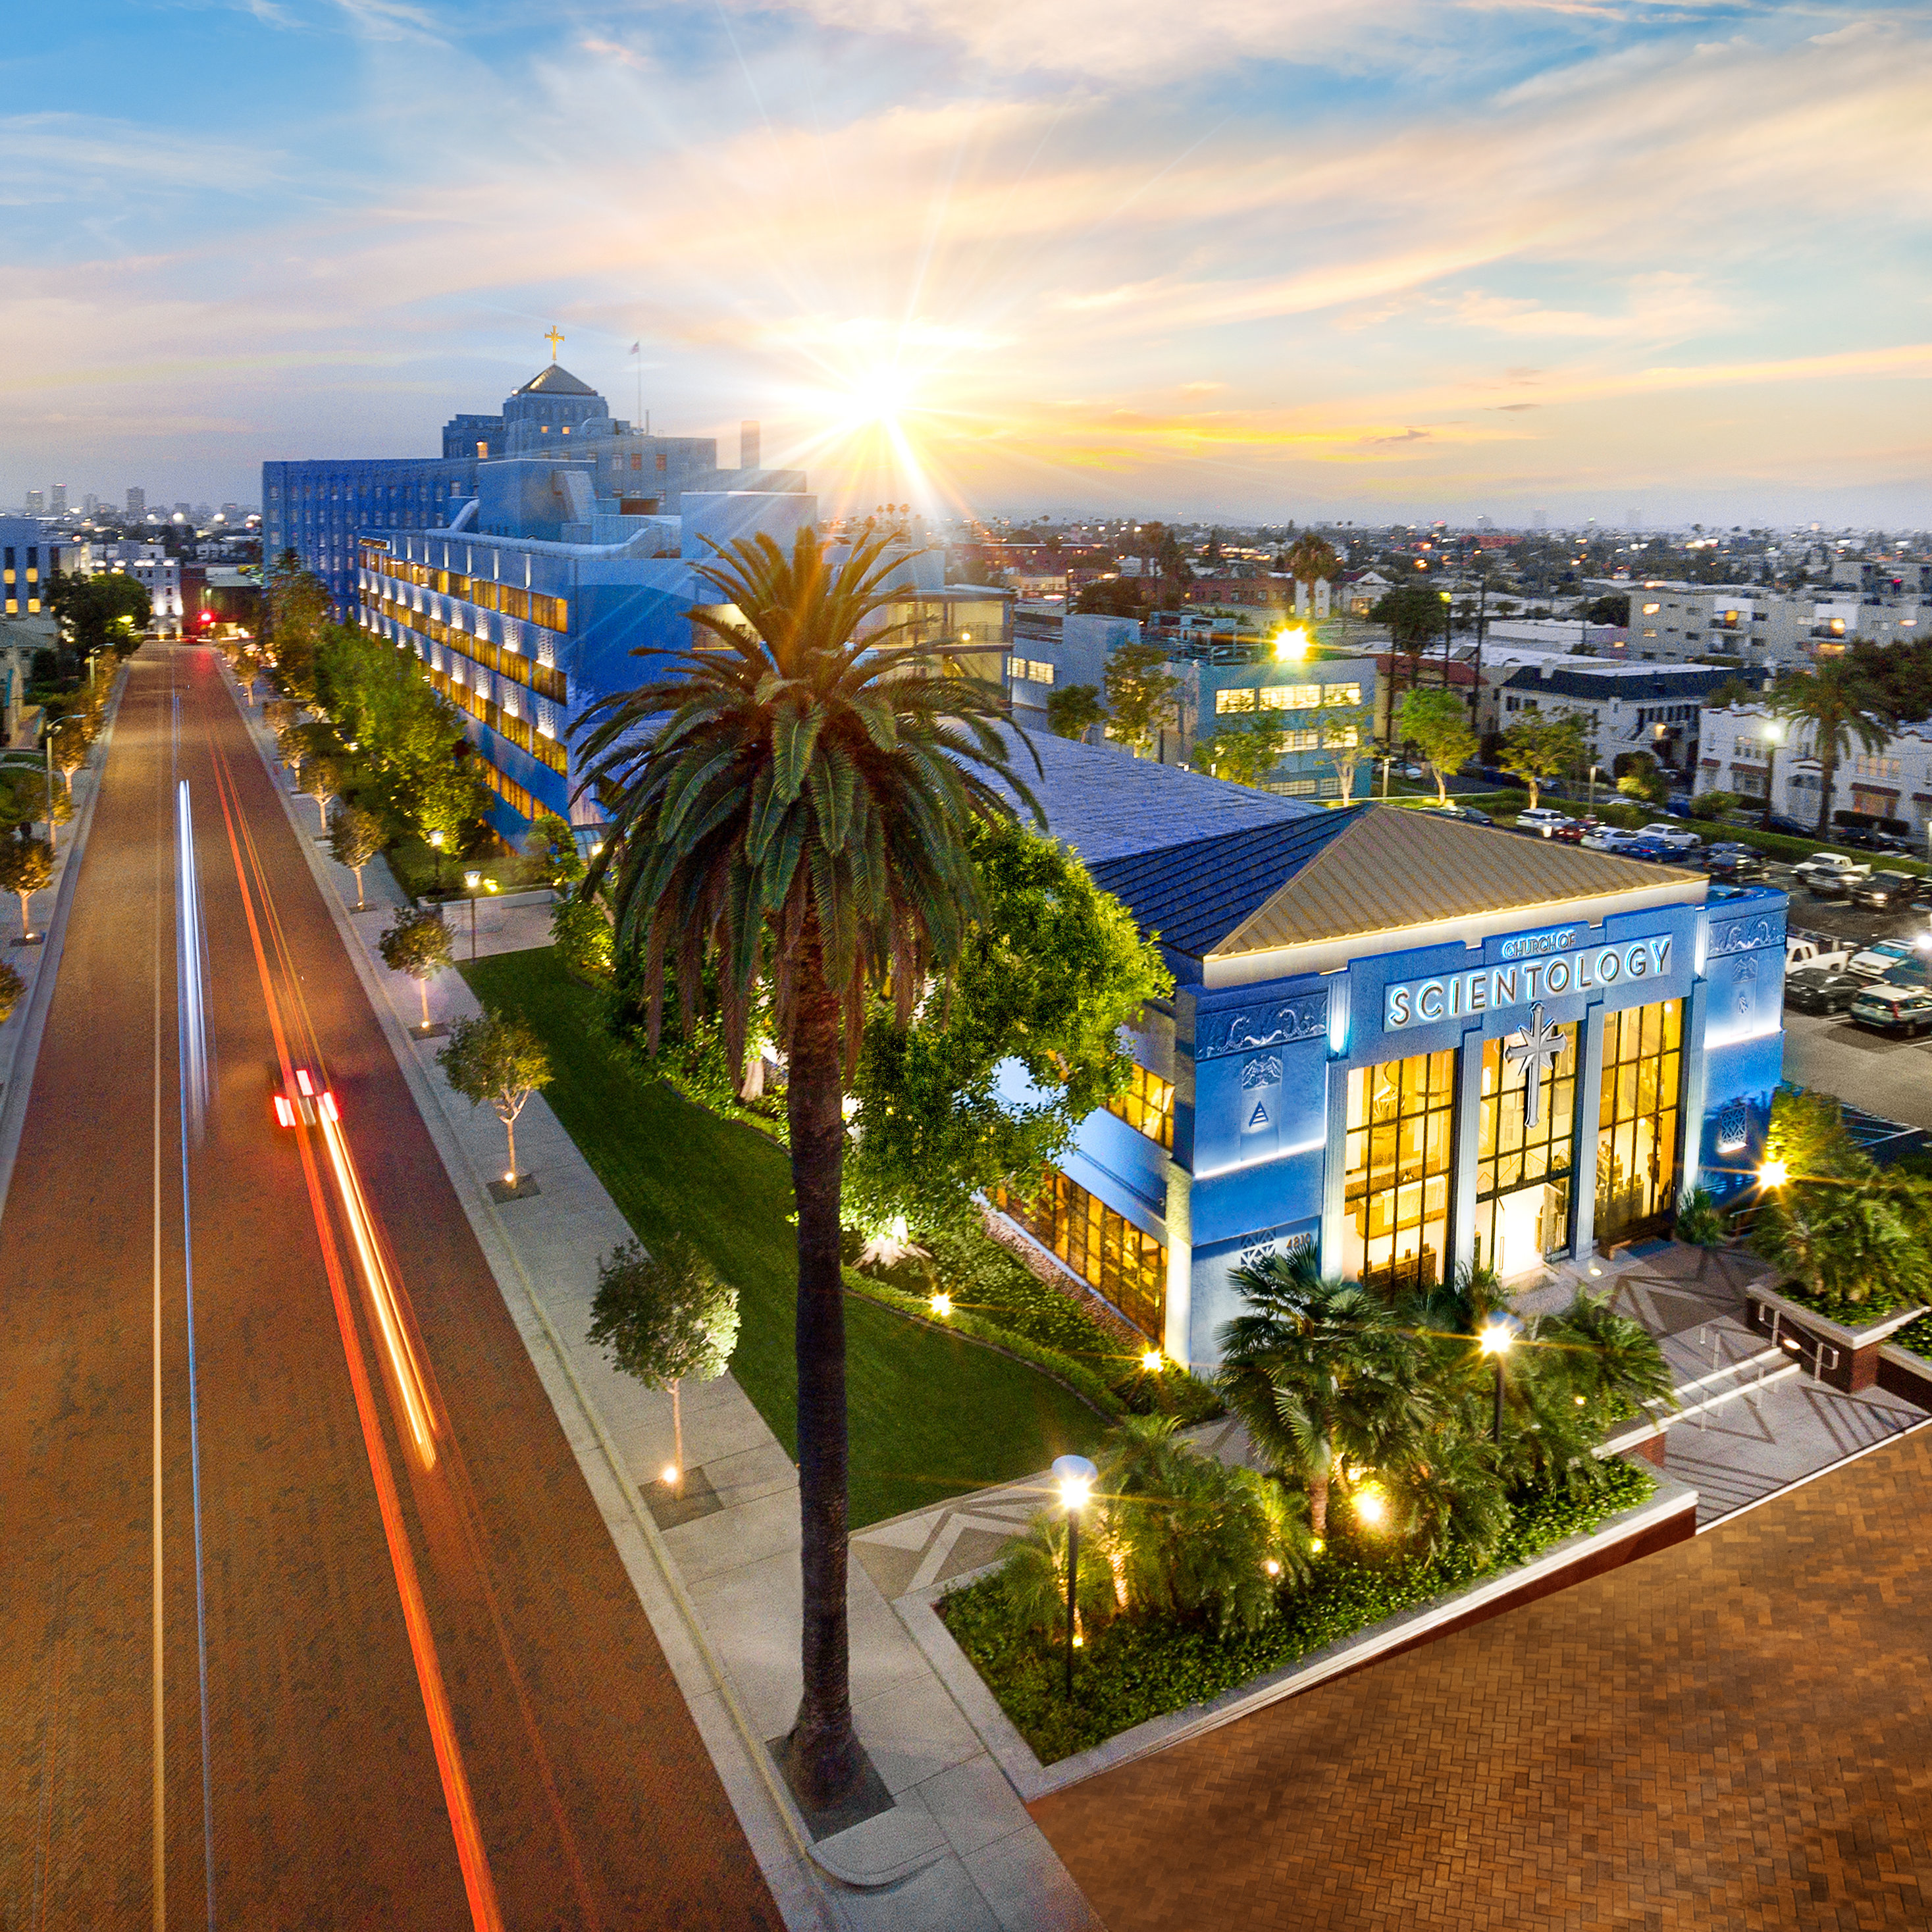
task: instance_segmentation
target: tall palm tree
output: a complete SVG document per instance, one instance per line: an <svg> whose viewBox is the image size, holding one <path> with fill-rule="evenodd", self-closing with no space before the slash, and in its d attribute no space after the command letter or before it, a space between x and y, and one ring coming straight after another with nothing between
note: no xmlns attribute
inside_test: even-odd
<svg viewBox="0 0 1932 1932"><path fill-rule="evenodd" d="M1340 560L1333 547L1324 539L1311 532L1303 532L1282 554L1283 563L1295 581L1309 585L1312 602L1313 585L1322 579L1334 579L1340 568Z"/></svg>
<svg viewBox="0 0 1932 1932"><path fill-rule="evenodd" d="M1821 838L1828 833L1835 776L1839 765L1856 743L1868 754L1882 752L1897 721L1884 694L1853 663L1843 658L1820 659L1810 670L1797 674L1779 682L1770 697L1772 712L1796 724L1810 727L1813 754L1820 765L1821 791L1816 832Z"/></svg>
<svg viewBox="0 0 1932 1932"><path fill-rule="evenodd" d="M799 1270L796 1317L803 1612L802 1701L787 1750L793 1784L810 1803L825 1803L853 1788L862 1766L849 1703L846 1605L848 1451L840 1228L844 1088L856 1060L868 992L889 985L904 1023L927 980L954 958L980 903L966 839L973 819L1009 815L1016 796L1039 812L993 724L1002 700L993 686L947 674L925 653L898 642L910 626L874 621L894 599L886 535L870 536L838 556L806 529L788 554L765 535L734 542L699 570L722 607L691 613L702 638L686 651L660 652L655 681L605 700L584 721L584 781L610 802L610 829L585 890L610 880L616 946L642 961L651 1048L656 1048L668 966L689 1025L712 958L725 1042L736 1071L754 992L769 988L778 1043L785 1054Z"/></svg>
<svg viewBox="0 0 1932 1932"><path fill-rule="evenodd" d="M1426 1344L1400 1323L1386 1300L1358 1282L1319 1278L1303 1259L1271 1256L1232 1275L1252 1310L1222 1326L1220 1338L1224 1358L1220 1378L1227 1400L1264 1456L1307 1484L1312 1534L1324 1537L1330 1490L1345 1462L1373 1468L1411 1460L1436 1408L1427 1376Z"/></svg>

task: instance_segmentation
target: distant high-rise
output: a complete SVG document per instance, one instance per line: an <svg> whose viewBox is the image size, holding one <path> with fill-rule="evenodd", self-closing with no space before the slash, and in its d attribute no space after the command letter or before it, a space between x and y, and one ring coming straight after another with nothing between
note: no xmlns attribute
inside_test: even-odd
<svg viewBox="0 0 1932 1932"><path fill-rule="evenodd" d="M89 492L85 494L83 499L83 514L86 518L93 518L98 512L100 505L100 500L96 494Z"/></svg>
<svg viewBox="0 0 1932 1932"><path fill-rule="evenodd" d="M38 490L30 490L26 494L26 514L31 518L45 514L45 499L44 492Z"/></svg>
<svg viewBox="0 0 1932 1932"><path fill-rule="evenodd" d="M66 515L68 510L68 486L64 483L56 483L52 486L51 499L51 514L56 517Z"/></svg>
<svg viewBox="0 0 1932 1932"><path fill-rule="evenodd" d="M173 513L184 518L192 515L192 506L187 501L177 501L173 506Z"/></svg>
<svg viewBox="0 0 1932 1932"><path fill-rule="evenodd" d="M741 421L740 441L740 468L746 470L758 470L760 466L760 428L758 421L747 419Z"/></svg>
<svg viewBox="0 0 1932 1932"><path fill-rule="evenodd" d="M136 523L144 521L146 514L146 500L144 489L130 486L126 491L126 514L129 521Z"/></svg>

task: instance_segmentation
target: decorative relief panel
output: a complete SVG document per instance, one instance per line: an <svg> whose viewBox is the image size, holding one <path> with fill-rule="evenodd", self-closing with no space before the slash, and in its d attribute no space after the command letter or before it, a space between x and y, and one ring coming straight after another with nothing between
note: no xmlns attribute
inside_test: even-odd
<svg viewBox="0 0 1932 1932"><path fill-rule="evenodd" d="M1197 1016L1194 1057L1198 1062L1325 1036L1328 1024L1328 993L1324 990L1249 1008L1232 1008Z"/></svg>
<svg viewBox="0 0 1932 1932"><path fill-rule="evenodd" d="M1713 922L1709 927L1706 958L1709 959L1784 944L1786 936L1786 919L1783 912L1754 914L1745 917Z"/></svg>

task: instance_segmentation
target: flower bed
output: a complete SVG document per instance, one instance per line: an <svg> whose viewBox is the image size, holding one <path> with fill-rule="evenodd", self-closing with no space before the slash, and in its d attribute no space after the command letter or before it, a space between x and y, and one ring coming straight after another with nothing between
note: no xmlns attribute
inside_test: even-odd
<svg viewBox="0 0 1932 1932"><path fill-rule="evenodd" d="M1060 1696L1064 1648L1042 1632L1022 1629L1007 1604L1002 1576L993 1573L940 1599L937 1612L998 1702L1042 1763L1054 1763L1148 1720L1208 1700L1295 1661L1402 1610L1419 1607L1481 1578L1521 1564L1558 1543L1648 1500L1655 1487L1647 1473L1622 1462L1605 1465L1601 1484L1580 1498L1547 1491L1522 1500L1494 1554L1486 1562L1463 1547L1432 1559L1387 1556L1364 1533L1336 1528L1306 1585L1281 1592L1280 1613L1256 1633L1220 1637L1201 1624L1151 1616L1122 1616L1099 1630L1083 1650L1072 1702Z"/></svg>
<svg viewBox="0 0 1932 1932"><path fill-rule="evenodd" d="M1778 1297L1798 1307L1810 1310L1844 1328L1856 1330L1880 1322L1889 1315L1922 1303L1924 1296L1916 1291L1898 1288L1888 1283L1876 1284L1861 1300L1810 1290L1800 1282L1779 1281L1774 1289Z"/></svg>

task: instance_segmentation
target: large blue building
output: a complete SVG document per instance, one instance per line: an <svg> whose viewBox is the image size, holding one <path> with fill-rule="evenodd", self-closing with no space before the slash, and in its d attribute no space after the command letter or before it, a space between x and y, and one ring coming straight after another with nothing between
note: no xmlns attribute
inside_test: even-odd
<svg viewBox="0 0 1932 1932"><path fill-rule="evenodd" d="M270 556L293 547L365 628L416 653L431 682L467 714L466 729L496 796L496 827L514 840L541 808L592 826L602 817L596 800L582 796L570 742L571 728L597 700L652 675L634 654L640 650L684 650L692 640L692 610L715 596L696 568L732 539L762 530L783 544L820 518L802 472L756 467L756 424L746 424L740 469L718 470L713 440L640 436L610 417L603 398L554 363L507 400L501 418L458 417L446 433L446 448L473 430L476 453L413 464L271 464L264 465L265 539ZM962 668L996 682L1002 676L1011 602L1002 592L944 582L944 554L912 518L899 527L898 602L887 616L963 658Z"/></svg>
<svg viewBox="0 0 1932 1932"><path fill-rule="evenodd" d="M1230 1271L1268 1252L1312 1252L1324 1271L1394 1284L1438 1282L1465 1264L1491 1265L1506 1280L1664 1228L1682 1192L1701 1181L1720 1195L1741 1184L1761 1143L1781 1064L1786 896L1384 806L1322 808L1236 788L1115 752L1040 739L1050 827L1160 941L1178 985L1134 1038L1135 1083L1121 1102L1090 1118L1032 1206L1006 1198L1004 1210L1178 1360L1211 1364L1219 1328L1239 1310Z"/></svg>

